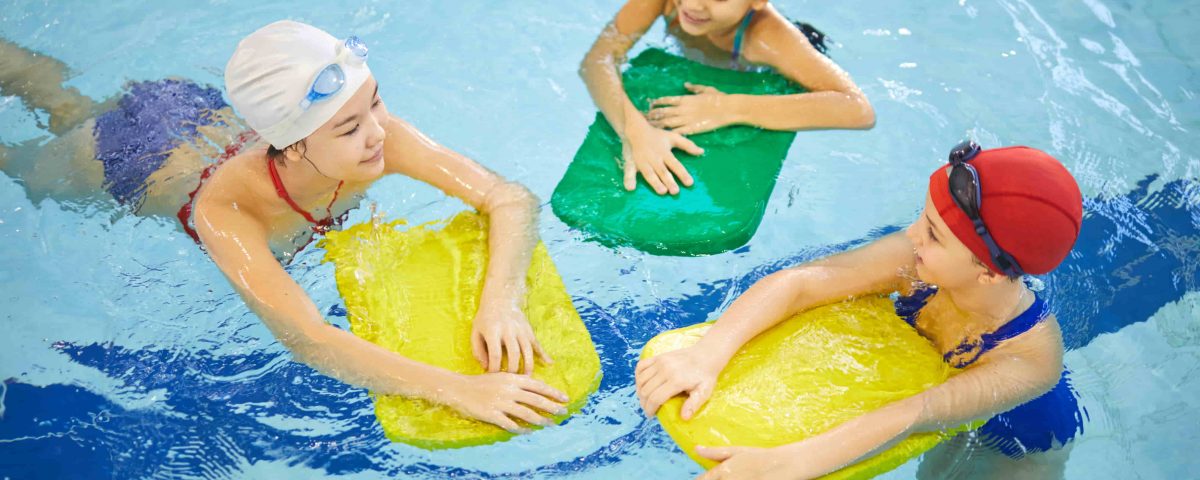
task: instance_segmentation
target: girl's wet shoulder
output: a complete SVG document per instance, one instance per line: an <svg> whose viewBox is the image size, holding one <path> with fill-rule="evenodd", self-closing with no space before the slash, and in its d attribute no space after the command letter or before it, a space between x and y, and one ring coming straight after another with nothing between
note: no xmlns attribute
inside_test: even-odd
<svg viewBox="0 0 1200 480"><path fill-rule="evenodd" d="M205 179L196 197L197 209L206 204L210 206L216 203L236 205L239 211L254 212L255 206L263 203L266 190L264 186L269 187L271 183L267 175L266 162L270 160L266 157L265 147L246 150L232 157L213 170L209 178Z"/></svg>

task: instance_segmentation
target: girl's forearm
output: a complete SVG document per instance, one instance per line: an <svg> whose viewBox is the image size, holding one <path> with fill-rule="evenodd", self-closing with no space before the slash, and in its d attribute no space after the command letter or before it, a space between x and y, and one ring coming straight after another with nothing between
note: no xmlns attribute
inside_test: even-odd
<svg viewBox="0 0 1200 480"><path fill-rule="evenodd" d="M801 441L778 447L783 456L801 464L801 470L815 470L828 474L884 451L908 437L914 430L919 412L914 404L905 400L901 400L841 424L825 432Z"/></svg>
<svg viewBox="0 0 1200 480"><path fill-rule="evenodd" d="M441 392L465 381L461 375L415 361L328 324L311 298L287 273L275 259L260 231L252 225L238 224L238 218L222 217L222 211L211 212L203 206L196 214L200 235L212 258L241 297L296 360L340 381L381 393L420 397L444 404L449 399ZM226 230L216 231L212 225L224 225Z"/></svg>
<svg viewBox="0 0 1200 480"><path fill-rule="evenodd" d="M632 39L624 38L613 25L609 25L597 40L595 44L585 57L580 68L580 74L594 102L618 135L624 139L628 126L637 126L646 122L642 114L633 104L624 90L620 69L620 65L623 60L623 52L632 46Z"/></svg>
<svg viewBox="0 0 1200 480"><path fill-rule="evenodd" d="M734 302L697 344L700 347L726 362L747 342L759 334L793 315L803 307L803 303L796 301L804 290L805 275L795 270L790 269L777 272L767 276L757 282Z"/></svg>
<svg viewBox="0 0 1200 480"><path fill-rule="evenodd" d="M771 327L809 309L879 290L875 277L887 277L886 272L872 275L871 271L834 265L830 263L874 254L868 249L879 249L880 245L866 248L776 272L761 279L736 300L699 342L707 349L727 362L747 342ZM896 237L886 237L886 241L892 241ZM882 248L893 248L883 244Z"/></svg>
<svg viewBox="0 0 1200 480"><path fill-rule="evenodd" d="M859 93L847 93L836 91L822 91L787 95L731 95L734 123L758 126L765 129L790 131L814 129L868 129L874 126L875 118L874 111L867 99Z"/></svg>
<svg viewBox="0 0 1200 480"><path fill-rule="evenodd" d="M410 359L330 325L323 323L310 329L301 335L279 336L283 342L292 352L295 359L312 367L322 373L347 383L379 393L421 398L443 405L450 400L447 393L451 387L465 380L462 375Z"/></svg>
<svg viewBox="0 0 1200 480"><path fill-rule="evenodd" d="M539 206L537 198L525 188L517 184L506 182L495 187L487 196L485 203L489 234L488 240L489 252L487 269L480 301L481 308L490 307L523 308L527 289L526 278L533 251L538 242L537 221Z"/></svg>
<svg viewBox="0 0 1200 480"><path fill-rule="evenodd" d="M1061 337L1040 332L1032 332L1025 335L1044 333L1040 336L1024 339L1024 349L994 350L987 354L992 358L985 358L939 385L924 391L908 400L920 408L914 431L921 432L942 430L980 419L989 418L1036 398L1053 388L1061 377L1062 369Z"/></svg>
<svg viewBox="0 0 1200 480"><path fill-rule="evenodd" d="M418 397L441 403L446 401L441 389L462 380L458 374L413 360L326 323L316 306L295 283L279 286L249 278L247 283L235 282L241 296L274 335L292 354L294 359L343 382L381 393Z"/></svg>

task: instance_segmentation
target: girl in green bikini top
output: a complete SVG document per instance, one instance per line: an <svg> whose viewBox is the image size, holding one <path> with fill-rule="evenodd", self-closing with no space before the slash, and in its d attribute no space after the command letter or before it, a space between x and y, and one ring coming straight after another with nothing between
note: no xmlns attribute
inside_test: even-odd
<svg viewBox="0 0 1200 480"><path fill-rule="evenodd" d="M812 45L805 31L778 12L767 0L628 0L582 60L581 74L595 102L624 143L624 187L632 192L639 173L658 194L678 194L680 185L690 186L693 179L671 151L677 148L694 155L703 155L703 150L684 136L741 124L776 130L800 130L833 128L868 129L874 125L874 111L865 96L845 72ZM627 52L660 17L666 19L669 34L679 41L685 54L703 58L702 62L726 67L729 58L735 68L768 67L806 88L806 93L764 96L725 94L709 86L686 84L692 95L661 98L652 103L650 112L640 112L623 91L620 68Z"/></svg>

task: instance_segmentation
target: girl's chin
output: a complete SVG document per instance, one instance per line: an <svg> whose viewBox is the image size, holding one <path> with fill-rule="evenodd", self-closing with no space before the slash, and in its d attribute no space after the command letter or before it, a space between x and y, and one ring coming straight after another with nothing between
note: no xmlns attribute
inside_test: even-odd
<svg viewBox="0 0 1200 480"><path fill-rule="evenodd" d="M698 25L694 25L687 22L680 22L680 26L683 31L688 34L694 36L702 36L707 34L708 30L704 24L704 26Z"/></svg>
<svg viewBox="0 0 1200 480"><path fill-rule="evenodd" d="M366 165L363 174L364 178L360 181L373 181L378 179L384 174L384 165L382 161L381 161Z"/></svg>
<svg viewBox="0 0 1200 480"><path fill-rule="evenodd" d="M383 173L383 162L375 162L370 164L363 164L351 171L345 172L346 174L340 177L340 180L347 183L365 183L372 182L382 177Z"/></svg>
<svg viewBox="0 0 1200 480"><path fill-rule="evenodd" d="M937 284L932 280L928 270L923 262L917 262L915 266L915 271L917 279L923 282L933 284Z"/></svg>

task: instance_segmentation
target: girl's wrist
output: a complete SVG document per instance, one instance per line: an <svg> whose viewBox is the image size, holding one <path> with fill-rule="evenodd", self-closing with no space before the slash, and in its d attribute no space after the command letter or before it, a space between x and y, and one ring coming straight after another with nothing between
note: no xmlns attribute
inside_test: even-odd
<svg viewBox="0 0 1200 480"><path fill-rule="evenodd" d="M743 125L754 124L751 120L752 115L751 100L751 96L742 94L726 94L726 99L727 107L725 110L728 116L726 125Z"/></svg>
<svg viewBox="0 0 1200 480"><path fill-rule="evenodd" d="M410 366L405 374L392 377L392 386L380 393L421 398L439 404L448 405L456 395L457 389L468 383L466 376L443 368L421 363Z"/></svg>
<svg viewBox="0 0 1200 480"><path fill-rule="evenodd" d="M522 306L525 293L524 288L518 288L510 282L501 282L506 284L502 288L494 289L485 288L480 297L479 309L481 312L496 313L504 313L514 311L520 311Z"/></svg>
<svg viewBox="0 0 1200 480"><path fill-rule="evenodd" d="M624 115L624 127L621 133L623 137L627 137L631 135L637 135L646 129L651 127L649 123L642 112L638 110L631 103L625 108Z"/></svg>
<svg viewBox="0 0 1200 480"><path fill-rule="evenodd" d="M470 381L467 375L447 370L442 370L437 376L435 380L437 386L431 389L424 394L419 396L434 403L454 408L458 399L462 397L462 388L470 388Z"/></svg>
<svg viewBox="0 0 1200 480"><path fill-rule="evenodd" d="M712 361L714 365L719 367L718 372L723 369L738 351L741 346L727 336L712 335L710 329L710 333L702 337L695 345L699 350L707 353L706 357Z"/></svg>

